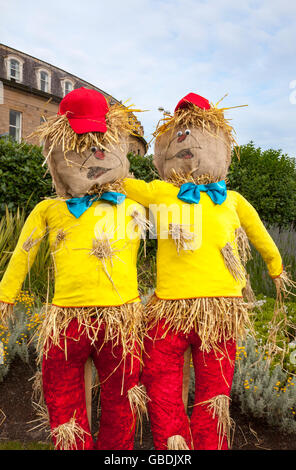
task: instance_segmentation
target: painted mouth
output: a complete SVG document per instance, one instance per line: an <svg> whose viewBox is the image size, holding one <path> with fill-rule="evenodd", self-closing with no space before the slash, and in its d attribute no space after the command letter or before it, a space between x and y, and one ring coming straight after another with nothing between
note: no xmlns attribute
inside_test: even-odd
<svg viewBox="0 0 296 470"><path fill-rule="evenodd" d="M184 149L180 151L176 154L175 155L176 158L185 159L189 159L193 158L194 155L192 153L189 149Z"/></svg>
<svg viewBox="0 0 296 470"><path fill-rule="evenodd" d="M87 175L86 175L88 179L93 180L98 178L110 170L110 168L104 168L97 166L93 167L89 167L88 170Z"/></svg>

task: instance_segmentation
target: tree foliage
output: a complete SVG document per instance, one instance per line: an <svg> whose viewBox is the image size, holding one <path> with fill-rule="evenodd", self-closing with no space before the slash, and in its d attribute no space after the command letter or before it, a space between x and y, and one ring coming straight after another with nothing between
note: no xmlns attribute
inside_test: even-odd
<svg viewBox="0 0 296 470"><path fill-rule="evenodd" d="M143 157L139 155L134 155L133 153L129 153L128 158L130 162L130 171L136 179L141 179L147 182L149 182L155 179L161 179L156 169L153 164L153 155L150 155Z"/></svg>

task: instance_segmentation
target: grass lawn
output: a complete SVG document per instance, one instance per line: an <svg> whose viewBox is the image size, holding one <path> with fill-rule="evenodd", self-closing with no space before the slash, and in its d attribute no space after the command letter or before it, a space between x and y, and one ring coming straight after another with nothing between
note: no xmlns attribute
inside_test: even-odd
<svg viewBox="0 0 296 470"><path fill-rule="evenodd" d="M0 450L54 450L52 443L36 442L26 442L26 443L19 441L9 441L1 442L0 440Z"/></svg>

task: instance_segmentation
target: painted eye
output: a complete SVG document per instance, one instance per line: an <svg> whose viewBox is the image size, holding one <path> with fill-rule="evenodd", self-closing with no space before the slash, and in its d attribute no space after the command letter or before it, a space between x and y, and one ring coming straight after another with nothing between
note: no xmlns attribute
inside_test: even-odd
<svg viewBox="0 0 296 470"><path fill-rule="evenodd" d="M183 134L182 131L178 131L177 134L178 138L179 137Z"/></svg>
<svg viewBox="0 0 296 470"><path fill-rule="evenodd" d="M94 153L98 150L96 146L92 146L90 150L91 150L92 153Z"/></svg>
<svg viewBox="0 0 296 470"><path fill-rule="evenodd" d="M186 129L185 132L186 135L190 135L191 133L192 132L188 129Z"/></svg>

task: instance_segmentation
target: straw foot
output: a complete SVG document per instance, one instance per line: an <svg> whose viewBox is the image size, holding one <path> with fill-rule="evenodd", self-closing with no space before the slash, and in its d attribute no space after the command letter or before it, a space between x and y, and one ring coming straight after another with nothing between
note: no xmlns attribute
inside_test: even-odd
<svg viewBox="0 0 296 470"><path fill-rule="evenodd" d="M184 438L180 435L176 435L169 437L167 441L167 446L168 450L190 450Z"/></svg>

